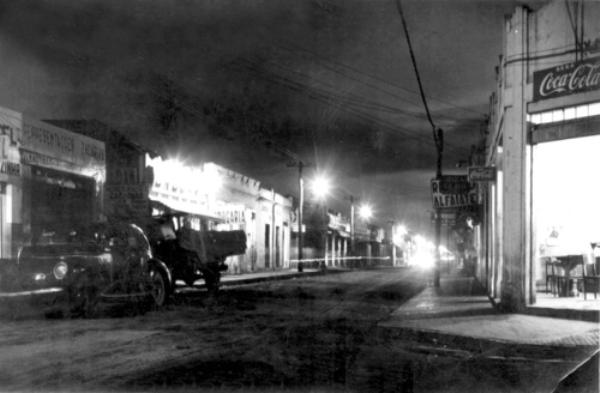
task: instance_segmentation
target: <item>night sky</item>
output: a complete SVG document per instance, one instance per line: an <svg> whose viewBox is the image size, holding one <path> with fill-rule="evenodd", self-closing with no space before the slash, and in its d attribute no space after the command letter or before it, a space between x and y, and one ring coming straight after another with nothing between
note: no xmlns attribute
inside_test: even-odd
<svg viewBox="0 0 600 393"><path fill-rule="evenodd" d="M335 185L330 200L331 206L348 214L348 194L373 204L378 222L393 220L406 223L412 230L430 232L429 212L432 208L429 182L435 171L435 153L431 128L425 116L398 11L393 0L355 1L308 0L296 1L121 1L53 1L2 1L0 13L0 106L24 112L41 119L94 118L113 126L143 145L190 163L212 161L257 179L281 193L296 195L297 172L287 165L291 155L313 165L306 170L307 178L317 171L327 173ZM500 55L504 15L512 12L517 1L403 1L403 7L433 119L446 132L445 171L456 170L456 163L465 159L483 131L489 96L494 89L496 64Z"/></svg>

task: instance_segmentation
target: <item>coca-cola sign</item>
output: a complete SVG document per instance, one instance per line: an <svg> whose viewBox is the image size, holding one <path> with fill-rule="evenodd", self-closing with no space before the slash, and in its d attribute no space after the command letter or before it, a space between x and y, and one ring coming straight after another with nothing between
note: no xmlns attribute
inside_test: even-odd
<svg viewBox="0 0 600 393"><path fill-rule="evenodd" d="M536 101L578 93L600 89L600 57L596 57L578 62L566 64L559 66L534 72L534 101Z"/></svg>

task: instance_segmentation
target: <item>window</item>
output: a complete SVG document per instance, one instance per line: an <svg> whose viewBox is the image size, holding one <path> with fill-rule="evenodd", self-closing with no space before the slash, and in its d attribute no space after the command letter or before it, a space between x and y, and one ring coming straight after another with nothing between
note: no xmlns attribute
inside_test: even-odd
<svg viewBox="0 0 600 393"><path fill-rule="evenodd" d="M591 104L587 104L549 111L531 114L527 114L527 121L536 124L543 124L570 120L600 115L600 103L593 103Z"/></svg>

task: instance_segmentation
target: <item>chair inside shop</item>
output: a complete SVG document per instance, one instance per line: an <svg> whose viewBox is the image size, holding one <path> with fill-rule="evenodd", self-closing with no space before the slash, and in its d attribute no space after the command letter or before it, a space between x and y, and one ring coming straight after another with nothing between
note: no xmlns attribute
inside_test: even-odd
<svg viewBox="0 0 600 393"><path fill-rule="evenodd" d="M545 268L545 292L554 294L557 289L557 282L559 275L559 268L554 260L550 257L543 257L544 264Z"/></svg>
<svg viewBox="0 0 600 393"><path fill-rule="evenodd" d="M587 293L591 291L594 295L594 299L597 299L597 295L600 290L600 276L599 272L600 262L600 257L594 257L594 263L582 264L582 276L580 279L579 291L584 293L584 300L587 300Z"/></svg>

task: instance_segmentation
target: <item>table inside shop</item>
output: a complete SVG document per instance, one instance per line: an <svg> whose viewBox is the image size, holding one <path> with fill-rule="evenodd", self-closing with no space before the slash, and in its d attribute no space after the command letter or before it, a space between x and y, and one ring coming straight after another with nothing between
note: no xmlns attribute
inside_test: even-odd
<svg viewBox="0 0 600 393"><path fill-rule="evenodd" d="M575 296L574 290L575 286L572 282L571 275L571 271L575 268L582 263L582 255L564 255L555 257L558 266L563 269L564 273L564 282L559 282L558 285L559 296L567 297L568 296Z"/></svg>

